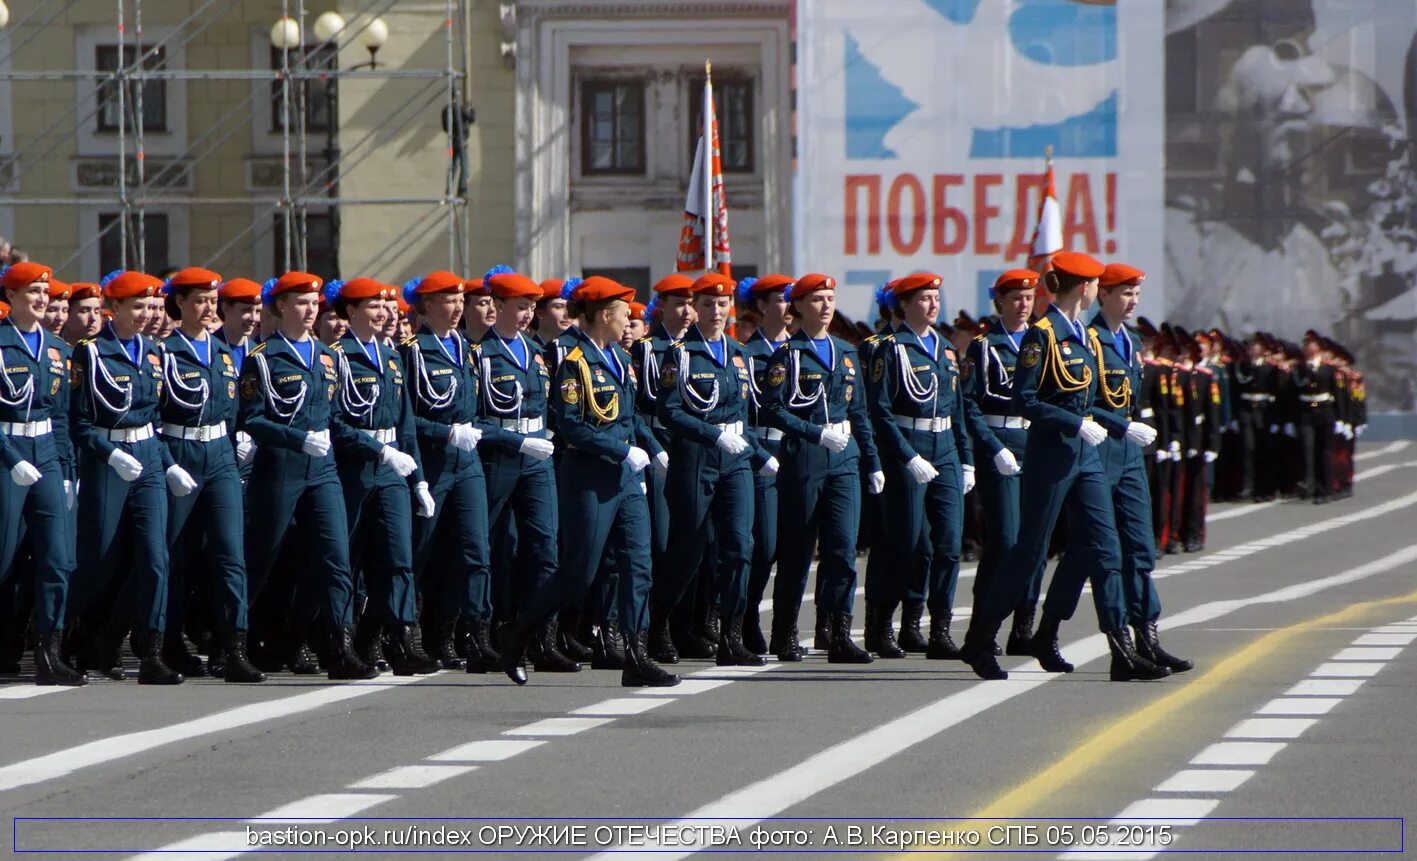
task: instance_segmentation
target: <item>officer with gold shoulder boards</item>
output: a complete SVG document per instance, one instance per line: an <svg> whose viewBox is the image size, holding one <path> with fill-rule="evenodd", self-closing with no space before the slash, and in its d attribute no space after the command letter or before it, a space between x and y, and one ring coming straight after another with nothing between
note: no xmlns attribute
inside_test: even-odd
<svg viewBox="0 0 1417 861"><path fill-rule="evenodd" d="M575 314L582 322L577 346L567 354L558 372L552 404L566 445L558 487L567 536L560 546L559 566L551 576L539 579L529 601L520 609L502 653L503 670L519 685L528 681L521 659L528 641L543 621L583 595L595 576L607 547L615 554L618 571L617 592L620 622L628 640L622 686L674 686L680 678L663 670L650 658L647 645L651 564L648 537L648 509L640 475L651 463L651 453L637 445L642 420L635 409L635 383L627 355L617 345L628 319L628 303L634 291L607 278L594 275L582 282L571 296Z"/></svg>
<svg viewBox="0 0 1417 861"><path fill-rule="evenodd" d="M246 356L255 347L261 313L261 285L249 279L235 278L224 282L218 291L218 314L222 324L213 335L226 346L238 378L242 372ZM233 435L238 465L243 483L248 480L255 453L255 444L248 432L236 429Z"/></svg>
<svg viewBox="0 0 1417 861"><path fill-rule="evenodd" d="M308 563L294 570L299 580L294 608L272 607L282 618L252 625L254 630L270 632L289 615L285 644L291 668L309 663L307 652L316 618L323 615L330 637L326 669L329 679L373 679L379 671L356 657L353 644L353 585L349 553L349 523L332 449L331 430L340 382L337 352L310 336L320 308L322 278L294 270L272 280L263 292L264 309L279 322L272 336L248 354L241 377L238 427L251 435L257 446L247 497L250 519L246 540L246 557L253 605L260 611L259 597L293 522L297 519L302 541L309 546Z"/></svg>
<svg viewBox="0 0 1417 861"><path fill-rule="evenodd" d="M1029 578L1045 560L1051 534L1064 504L1068 505L1069 549L1082 554L1085 562L1073 572L1091 580L1100 623L1113 653L1113 679L1160 678L1170 673L1137 655L1127 623L1121 591L1121 555L1110 494L1096 449L1109 433L1093 413L1098 381L1097 359L1080 317L1095 299L1103 265L1081 252L1058 252L1052 259L1052 270L1045 276L1049 292L1057 298L1023 338L1015 384L1015 399L1019 412L1030 420L1023 464L1019 540L973 613L962 656L982 679L1007 679L992 650L998 628L1021 599ZM1057 652L1057 629L1046 617L1033 639L1033 649L1046 671L1067 672L1072 668ZM1054 578L1049 590L1079 591L1083 588L1079 577Z"/></svg>
<svg viewBox="0 0 1417 861"><path fill-rule="evenodd" d="M0 481L0 585L14 573L14 563L23 533L33 556L36 685L85 685L86 678L67 664L61 656L67 598L74 569L70 522L75 490L74 451L69 432L70 347L40 325L49 299L50 267L23 261L0 271L0 283L11 312L0 325L0 462L9 474Z"/></svg>
<svg viewBox="0 0 1417 861"><path fill-rule="evenodd" d="M975 484L972 447L967 434L955 352L933 328L940 309L940 275L919 272L899 279L891 287L891 301L902 310L903 323L877 344L870 364L872 425L886 475L883 511L887 546L872 549L894 555L887 588L868 608L867 625L881 636L878 654L884 658L901 658L905 654L885 632L908 583L925 581L931 622L926 658L942 659L959 657L949 632L960 561L964 498Z"/></svg>
<svg viewBox="0 0 1417 861"><path fill-rule="evenodd" d="M161 657L166 621L168 562L167 538L168 490L189 494L196 484L153 433L163 391L162 348L141 334L156 313L162 281L141 272L113 272L100 284L112 318L95 340L83 342L75 350L71 415L80 464L79 523L84 524L85 540L78 542L78 565L70 613L81 620L87 637L82 654L84 666L120 680L124 676L117 654L124 634L134 629L133 645L140 659L139 684L179 684L185 677L170 669Z"/></svg>

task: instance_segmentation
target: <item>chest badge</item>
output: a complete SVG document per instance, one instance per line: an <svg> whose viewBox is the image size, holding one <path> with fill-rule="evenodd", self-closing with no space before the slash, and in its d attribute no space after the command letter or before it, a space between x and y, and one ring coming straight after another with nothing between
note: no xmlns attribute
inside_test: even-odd
<svg viewBox="0 0 1417 861"><path fill-rule="evenodd" d="M1035 343L1031 343L1024 348L1020 356L1019 363L1026 368L1031 368L1037 365L1041 358L1041 347Z"/></svg>

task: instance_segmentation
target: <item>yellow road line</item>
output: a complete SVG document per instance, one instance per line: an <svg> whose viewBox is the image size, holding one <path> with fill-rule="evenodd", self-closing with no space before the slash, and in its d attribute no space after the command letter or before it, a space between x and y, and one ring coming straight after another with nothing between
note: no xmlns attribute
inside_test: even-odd
<svg viewBox="0 0 1417 861"><path fill-rule="evenodd" d="M1341 610L1270 632L1225 658L1181 687L1111 723L1078 745L1050 766L1001 795L965 823L950 819L941 828L959 828L966 823L970 830L982 832L995 822L986 821L1021 817L1047 799L1065 793L1067 786L1103 763L1116 758L1117 753L1157 729L1163 722L1174 721L1176 712L1200 701L1296 637L1312 630L1352 621L1379 608L1397 604L1417 602L1417 590L1403 595L1375 601L1357 602ZM947 858L956 853L945 853L931 858ZM905 859L919 856L902 854L898 858Z"/></svg>

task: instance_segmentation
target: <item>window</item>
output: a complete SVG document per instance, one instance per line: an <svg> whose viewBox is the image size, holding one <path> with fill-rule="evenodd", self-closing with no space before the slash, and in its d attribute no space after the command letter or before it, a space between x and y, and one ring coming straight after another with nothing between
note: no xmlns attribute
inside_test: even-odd
<svg viewBox="0 0 1417 861"><path fill-rule="evenodd" d="M311 211L306 214L306 260L305 271L329 280L338 276L332 219L328 213ZM284 239L285 213L276 213L273 223L273 272L279 274L294 269L299 260L286 260ZM298 236L292 235L293 244L298 243Z"/></svg>
<svg viewBox="0 0 1417 861"><path fill-rule="evenodd" d="M170 251L169 216L162 213L147 213L143 219L143 242L145 253L142 265L145 271L155 273L168 268L171 264ZM102 213L98 215L100 275L104 275L124 267L122 255L123 239L118 222L120 213ZM139 221L137 213L131 211L128 216L127 239L127 268L136 269L140 266L138 251Z"/></svg>
<svg viewBox="0 0 1417 861"><path fill-rule="evenodd" d="M647 302L650 295L650 270L646 267L623 267L619 268L609 267L592 267L583 270L582 277L597 275L611 279L625 286L633 288L636 294L636 301Z"/></svg>
<svg viewBox="0 0 1417 861"><path fill-rule="evenodd" d="M291 91L296 103L291 106L291 117L293 124L298 123L297 109L303 100L307 131L322 132L330 130L331 114L331 96L334 88L328 85L333 79L292 78ZM290 51L288 61L292 71L315 71L336 70L338 66L337 48L332 43ZM272 81L271 122L271 132L280 133L284 126L284 88L280 80ZM272 47L270 51L271 68L278 71L282 65L282 50Z"/></svg>
<svg viewBox="0 0 1417 861"><path fill-rule="evenodd" d="M141 82L143 103L143 129L146 133L167 131L166 81L161 79L148 79ZM116 132L120 126L118 81L108 78L99 84L98 93L97 128L98 132ZM144 58L143 69L150 72L165 70L166 53L164 48L150 49L134 45L123 45L122 50L122 67L129 69L135 65L141 51ZM130 76L125 81L124 95L125 127L131 130L136 127L136 117L139 80ZM116 72L120 66L118 45L98 45L95 50L95 69L104 72Z"/></svg>
<svg viewBox="0 0 1417 861"><path fill-rule="evenodd" d="M644 120L645 104L643 83L638 81L585 81L582 86L582 172L587 175L602 174L618 174L639 175L645 172Z"/></svg>
<svg viewBox="0 0 1417 861"><path fill-rule="evenodd" d="M724 172L751 173L755 167L754 144L754 85L752 80L714 80L714 104L719 130L721 164ZM704 79L697 79L691 83L689 101L689 150L691 162L702 132L702 115Z"/></svg>

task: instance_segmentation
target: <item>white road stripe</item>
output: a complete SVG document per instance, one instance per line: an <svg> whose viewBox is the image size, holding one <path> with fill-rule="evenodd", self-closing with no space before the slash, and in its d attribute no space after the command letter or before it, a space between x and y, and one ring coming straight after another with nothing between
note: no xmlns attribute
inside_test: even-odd
<svg viewBox="0 0 1417 861"><path fill-rule="evenodd" d="M24 700L68 691L79 690L75 687L25 685L21 684L9 687L0 688L0 700Z"/></svg>
<svg viewBox="0 0 1417 861"><path fill-rule="evenodd" d="M1207 815L1219 805L1219 799L1165 798L1150 798L1138 801L1130 805L1111 821L1115 823L1124 823L1130 820L1140 820L1139 825L1192 825Z"/></svg>
<svg viewBox="0 0 1417 861"><path fill-rule="evenodd" d="M1336 661L1388 661L1396 657L1402 650L1398 647L1350 647L1342 650L1333 656L1331 660Z"/></svg>
<svg viewBox="0 0 1417 861"><path fill-rule="evenodd" d="M571 715L604 716L627 716L640 714L660 706L671 700L665 698L614 698L573 710Z"/></svg>
<svg viewBox="0 0 1417 861"><path fill-rule="evenodd" d="M1231 766L1267 764L1287 744L1280 742L1218 742L1209 746L1189 762L1195 765L1216 765Z"/></svg>
<svg viewBox="0 0 1417 861"><path fill-rule="evenodd" d="M1156 786L1153 791L1160 792L1200 792L1209 793L1233 791L1255 774L1254 770L1214 768L1216 769L1183 769Z"/></svg>
<svg viewBox="0 0 1417 861"><path fill-rule="evenodd" d="M348 785L348 789L421 789L474 771L479 767L474 765L450 765L421 763L413 765L400 766Z"/></svg>
<svg viewBox="0 0 1417 861"><path fill-rule="evenodd" d="M1251 718L1240 722L1225 733L1225 738L1248 739L1282 739L1291 740L1299 737L1304 732L1318 722L1316 718Z"/></svg>
<svg viewBox="0 0 1417 861"><path fill-rule="evenodd" d="M133 856L134 861L224 861L245 854L240 851L230 851L230 847L244 845L249 840L246 831L224 831L199 835L169 845L161 849Z"/></svg>
<svg viewBox="0 0 1417 861"><path fill-rule="evenodd" d="M512 736L571 736L612 722L614 718L568 717L555 717L541 720L519 727L507 730L502 734Z"/></svg>
<svg viewBox="0 0 1417 861"><path fill-rule="evenodd" d="M1354 461L1361 461L1390 454L1401 452L1411 445L1411 442L1406 440L1398 440L1380 448L1358 452L1354 457Z"/></svg>
<svg viewBox="0 0 1417 861"><path fill-rule="evenodd" d="M1354 640L1354 646L1407 646L1417 639L1417 633L1410 634L1368 634L1361 636Z"/></svg>
<svg viewBox="0 0 1417 861"><path fill-rule="evenodd" d="M541 740L516 740L490 739L465 743L428 757L428 760L436 762L497 762L505 760L546 743Z"/></svg>
<svg viewBox="0 0 1417 861"><path fill-rule="evenodd" d="M1261 715L1325 715L1342 700L1336 697L1282 697L1270 701L1254 713Z"/></svg>
<svg viewBox="0 0 1417 861"><path fill-rule="evenodd" d="M1285 697L1308 696L1331 697L1352 695L1365 681L1361 679L1305 679L1284 693ZM1288 700L1280 699L1272 702L1285 702Z"/></svg>
<svg viewBox="0 0 1417 861"><path fill-rule="evenodd" d="M672 688L646 688L636 691L636 695L664 697L691 696L733 683L731 679L683 679L680 684Z"/></svg>
<svg viewBox="0 0 1417 861"><path fill-rule="evenodd" d="M1380 671L1385 664L1382 663L1340 662L1323 663L1310 674L1315 677L1370 677Z"/></svg>
<svg viewBox="0 0 1417 861"><path fill-rule="evenodd" d="M269 826L278 822L311 824L331 822L347 818L378 804L394 799L397 795L358 793L332 793L311 796L279 807L245 821Z"/></svg>

